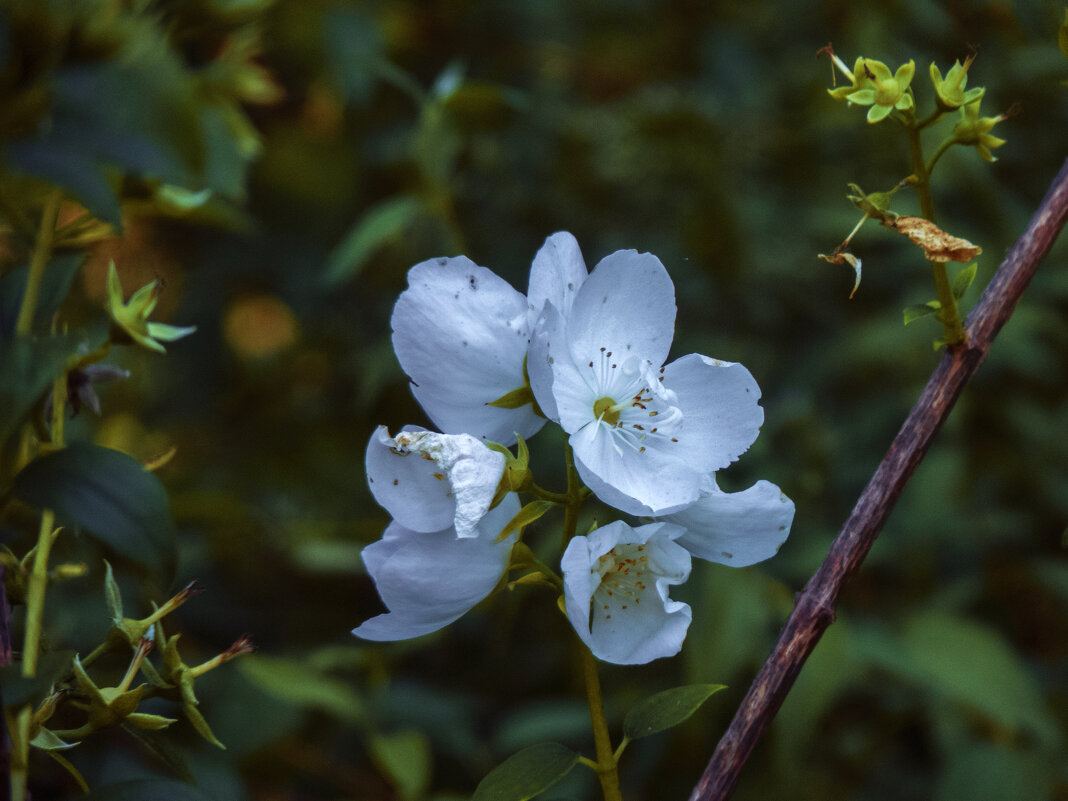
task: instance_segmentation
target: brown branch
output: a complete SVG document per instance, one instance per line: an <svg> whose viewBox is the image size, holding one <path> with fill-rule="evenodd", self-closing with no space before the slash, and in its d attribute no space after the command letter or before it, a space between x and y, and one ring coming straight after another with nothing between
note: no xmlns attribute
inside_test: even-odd
<svg viewBox="0 0 1068 801"><path fill-rule="evenodd" d="M722 801L732 794L741 769L790 690L803 665L835 615L834 606L844 582L859 568L901 493L966 384L984 360L992 342L1008 318L1038 266L1052 246L1068 216L1068 164L1066 160L1024 232L1008 254L967 321L968 343L950 350L943 357L831 547L827 557L800 594L772 652L754 680L691 795L689 801Z"/></svg>

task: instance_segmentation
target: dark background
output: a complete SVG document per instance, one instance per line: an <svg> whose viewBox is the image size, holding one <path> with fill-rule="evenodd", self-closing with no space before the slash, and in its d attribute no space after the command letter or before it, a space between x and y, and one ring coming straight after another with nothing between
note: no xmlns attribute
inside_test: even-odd
<svg viewBox="0 0 1068 801"><path fill-rule="evenodd" d="M885 192L910 171L903 128L832 100L830 63L816 52L830 41L849 66L859 54L896 66L915 58L914 90L921 115L932 109L931 61L943 70L977 50L968 85L987 87L982 114L1018 111L993 132L1007 140L990 165L972 148L954 147L934 170L934 201L942 227L983 247L968 309L1028 220L1068 151L1068 62L1056 47L1063 6L1053 2L662 2L211 2L158 4L142 13L194 71L232 29L252 25L262 36L251 62L267 69L280 92L267 104L237 95L262 146L257 155L213 150L216 196L185 217L125 204L125 239L95 247L69 302L72 320L100 307L107 259L116 259L127 293L157 276L167 280L157 319L198 327L196 335L168 345L168 356L126 351L115 358L134 376L105 391L102 417L83 412L68 434L145 457L176 444L179 453L158 475L170 492L181 552L177 585L196 578L206 591L172 616L186 651L208 658L248 631L260 650L199 680L201 710L228 751L201 744L184 721L168 733L208 794L220 799L465 799L489 769L526 744L553 739L593 753L572 638L549 593L528 587L501 594L437 635L391 646L357 642L348 630L382 609L358 554L389 522L366 489L362 453L375 425L427 424L390 349L389 314L412 263L461 252L524 289L531 258L548 234L567 229L578 237L589 267L617 248L655 252L675 280L679 309L673 358L694 351L747 365L762 388L766 422L755 447L719 479L731 491L763 478L777 483L798 506L792 534L776 559L742 571L701 562L674 596L693 605L694 621L681 656L637 668L604 667L602 675L614 732L632 703L663 688L700 681L730 685L681 728L630 746L621 764L627 800L685 799L807 577L813 572L937 361L933 320L902 326L902 308L935 297L926 262L905 239L869 223L852 243L865 275L853 300L849 268L819 262L859 220L845 184ZM743 773L736 799L1068 799L1064 733L1068 679L1068 454L1068 265L1063 241L1053 251L919 469L775 723ZM51 635L90 649L106 628L100 562L65 588L79 613L50 605ZM167 770L124 735L97 738L67 754L92 783ZM540 483L561 488L560 436L546 429L531 445ZM132 612L164 599L171 587L144 588L133 568L120 573ZM591 772L581 767L544 798L597 798ZM548 514L526 536L551 556L560 519ZM924 135L928 155L953 128L955 113ZM122 93L99 98L100 108L122 117ZM900 191L893 209L918 214L914 196ZM93 25L119 29L100 3ZM40 39L42 61L58 40ZM34 775L60 772L42 760Z"/></svg>

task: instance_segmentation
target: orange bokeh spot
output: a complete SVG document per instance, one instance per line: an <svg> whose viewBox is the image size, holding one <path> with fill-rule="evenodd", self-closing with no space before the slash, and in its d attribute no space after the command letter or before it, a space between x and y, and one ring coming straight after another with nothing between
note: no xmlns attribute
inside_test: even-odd
<svg viewBox="0 0 1068 801"><path fill-rule="evenodd" d="M289 347L296 341L298 334L298 322L293 312L281 299L271 295L255 295L240 298L231 303L225 314L223 329L224 337L229 346L241 357L255 359L272 356Z"/></svg>

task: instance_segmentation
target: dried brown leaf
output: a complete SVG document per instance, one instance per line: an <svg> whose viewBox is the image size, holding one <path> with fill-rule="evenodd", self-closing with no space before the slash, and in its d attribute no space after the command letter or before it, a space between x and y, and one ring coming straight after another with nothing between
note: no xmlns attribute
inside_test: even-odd
<svg viewBox="0 0 1068 801"><path fill-rule="evenodd" d="M884 226L907 236L915 244L924 250L927 260L941 262L953 261L966 262L981 254L982 249L967 240L948 234L932 222L924 218L911 216L900 216L895 219L882 221Z"/></svg>

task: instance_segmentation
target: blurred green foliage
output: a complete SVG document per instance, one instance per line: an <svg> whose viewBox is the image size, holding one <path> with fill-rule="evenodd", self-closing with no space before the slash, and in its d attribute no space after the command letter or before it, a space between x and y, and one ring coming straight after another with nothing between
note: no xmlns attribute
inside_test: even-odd
<svg viewBox="0 0 1068 801"><path fill-rule="evenodd" d="M1056 45L1061 3L696 3L341 2L337 0L182 0L97 3L7 1L0 6L0 198L17 233L17 201L56 183L103 219L123 225L123 238L94 248L59 313L73 327L88 326L102 303L107 260L146 279L166 278L159 316L199 329L159 358L142 351L121 354L131 379L102 391L103 416L78 415L67 434L146 458L176 444L178 456L160 472L178 528L178 585L195 578L207 591L179 611L184 648L210 657L248 630L261 652L197 682L200 707L227 751L210 750L184 722L158 758L122 734L67 752L90 783L150 781L183 763L206 799L466 799L485 773L519 749L548 738L589 753L588 719L566 624L539 590L506 592L435 636L388 646L354 641L348 630L381 609L358 554L388 523L366 489L362 455L374 426L426 423L391 352L388 318L409 266L432 256L465 254L523 288L530 261L546 235L564 228L576 234L590 266L620 247L657 253L675 280L679 307L675 355L696 351L747 365L762 387L767 422L753 450L719 478L729 491L767 477L797 502L795 528L776 560L740 571L702 563L675 596L694 605L694 623L681 656L635 669L605 666L603 680L614 727L641 698L680 684L729 684L684 726L629 746L622 768L628 800L686 798L804 582L817 565L935 363L926 321L903 328L900 310L931 298L927 266L905 239L869 225L853 241L865 279L852 301L850 272L819 261L857 222L846 184L886 190L909 172L906 146L888 122L875 126L828 96L830 65L815 52L830 40L844 59L917 60L916 99L930 103L927 64L946 69L978 47L969 85L986 86L985 113L1021 109L997 130L1007 141L992 166L970 148L951 149L935 174L934 202L944 229L982 246L976 288L990 279L1066 155L1068 63ZM743 773L736 799L1068 799L1068 561L1068 249L1062 240L1050 256L907 490L768 736ZM92 540L58 540L59 557L86 560L90 574L56 587L46 620L50 639L86 649L107 631L102 562ZM0 386L19 383L55 355L0 342ZM124 564L123 597L144 614L172 588L138 585L136 564ZM60 769L42 760L34 769L36 799L74 793ZM545 432L531 442L532 465L548 487L563 481ZM590 772L579 768L545 798L596 798ZM27 253L11 240L0 281L14 281ZM559 520L549 513L530 529L531 542L553 541ZM213 192L191 211L161 189ZM33 541L17 519L0 530L11 547ZM894 210L916 214L914 198L898 193Z"/></svg>

